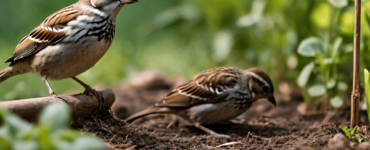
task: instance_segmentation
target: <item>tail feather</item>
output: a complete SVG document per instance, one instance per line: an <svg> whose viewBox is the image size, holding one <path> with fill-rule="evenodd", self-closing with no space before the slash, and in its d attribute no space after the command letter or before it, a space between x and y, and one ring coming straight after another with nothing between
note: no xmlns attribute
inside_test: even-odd
<svg viewBox="0 0 370 150"><path fill-rule="evenodd" d="M0 83L2 83L4 81L10 77L5 76L5 74L8 69L8 67L5 68L5 69L0 72Z"/></svg>
<svg viewBox="0 0 370 150"><path fill-rule="evenodd" d="M128 123L131 123L137 119L142 118L140 117L144 117L151 114L164 113L168 113L172 111L168 108L164 107L158 107L152 106L148 108L129 117L124 120Z"/></svg>
<svg viewBox="0 0 370 150"><path fill-rule="evenodd" d="M0 72L0 83L13 76L26 73L32 70L31 69L31 68L29 64L28 63L18 62L20 63L11 64Z"/></svg>

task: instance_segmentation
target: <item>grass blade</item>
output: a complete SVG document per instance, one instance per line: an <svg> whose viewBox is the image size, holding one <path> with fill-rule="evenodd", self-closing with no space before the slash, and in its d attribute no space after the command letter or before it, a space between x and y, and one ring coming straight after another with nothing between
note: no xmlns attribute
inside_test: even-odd
<svg viewBox="0 0 370 150"><path fill-rule="evenodd" d="M364 71L364 76L365 88L366 98L367 112L369 120L370 122L370 74L368 70L366 68Z"/></svg>

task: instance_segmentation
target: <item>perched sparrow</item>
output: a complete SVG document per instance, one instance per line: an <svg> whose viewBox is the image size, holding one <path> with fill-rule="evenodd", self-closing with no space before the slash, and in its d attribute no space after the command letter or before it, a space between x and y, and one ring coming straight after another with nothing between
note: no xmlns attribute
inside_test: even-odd
<svg viewBox="0 0 370 150"><path fill-rule="evenodd" d="M98 60L102 57L111 45L115 32L115 19L121 8L126 4L131 4L139 0L79 0L78 2L60 10L51 15L20 41L11 57L5 62L10 62L10 65L0 72L0 83L13 76L26 73L31 71L41 76L49 91L50 95L57 97L48 83L47 79L59 79L72 78L86 88L84 94L91 93L101 98L98 93L89 86L76 78L75 76L87 70L96 64Z"/></svg>
<svg viewBox="0 0 370 150"><path fill-rule="evenodd" d="M152 114L175 114L190 122L195 126L216 137L230 137L226 135L219 134L203 126L205 124L213 124L232 119L240 115L251 107L254 101L261 99L268 99L272 104L276 105L275 99L273 94L274 90L273 85L269 76L259 69L251 68L247 70L243 70L232 67L224 67L222 68L217 68L204 71L195 75L193 79L187 83L176 88L170 93L160 102L142 111L127 118L126 122L130 123L139 118Z"/></svg>

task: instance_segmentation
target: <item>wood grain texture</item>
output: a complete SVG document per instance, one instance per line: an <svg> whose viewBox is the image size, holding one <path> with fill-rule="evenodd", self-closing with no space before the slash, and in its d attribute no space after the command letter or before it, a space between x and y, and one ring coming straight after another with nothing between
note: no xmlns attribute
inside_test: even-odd
<svg viewBox="0 0 370 150"><path fill-rule="evenodd" d="M39 114L45 106L53 102L57 101L57 100L52 97L48 96L49 97L34 98L28 99L16 100L6 101L0 102L0 107L7 107L11 111L18 115L22 118L30 122L37 122ZM71 109L72 118L74 119L83 118L88 116L99 110L99 101L97 97L93 96L89 96L82 94L75 95L67 96L62 96L67 102L67 103ZM107 89L99 92L104 98L104 102L101 110L109 110L113 104L115 100L115 95L111 89ZM58 100L59 102L63 100Z"/></svg>

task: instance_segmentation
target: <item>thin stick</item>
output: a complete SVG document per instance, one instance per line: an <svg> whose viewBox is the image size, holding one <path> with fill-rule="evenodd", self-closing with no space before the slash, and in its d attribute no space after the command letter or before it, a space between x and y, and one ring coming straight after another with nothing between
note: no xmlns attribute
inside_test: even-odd
<svg viewBox="0 0 370 150"><path fill-rule="evenodd" d="M360 37L361 17L361 0L355 0L355 25L354 42L353 67L353 86L351 98L351 128L358 126L359 114L359 100L360 96L359 87L359 67L360 43Z"/></svg>
<svg viewBox="0 0 370 150"><path fill-rule="evenodd" d="M15 113L24 119L30 122L36 122L39 114L44 107L48 104L56 101L56 99L50 96L47 97L18 100L4 101L0 102L0 107L7 107L11 111ZM94 96L87 96L83 94L79 94L71 96L62 96L70 107L72 112L72 118L75 119L81 118L89 116L94 112L99 110L99 99ZM98 92L104 97L104 103L101 110L109 110L114 102L115 100L115 95L111 89L103 90ZM58 100L61 101L63 100Z"/></svg>

